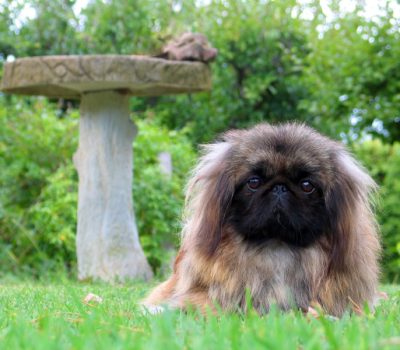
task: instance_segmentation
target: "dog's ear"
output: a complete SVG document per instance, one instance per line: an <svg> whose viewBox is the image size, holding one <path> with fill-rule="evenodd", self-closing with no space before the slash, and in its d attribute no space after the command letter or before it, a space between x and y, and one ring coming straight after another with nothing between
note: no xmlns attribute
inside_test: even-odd
<svg viewBox="0 0 400 350"><path fill-rule="evenodd" d="M342 271L348 265L354 251L355 238L358 233L366 227L369 229L375 229L371 206L371 193L376 190L376 184L363 168L354 158L342 149L334 157L334 180L326 194L325 200L327 208L329 212L330 223L329 248L329 267L328 272Z"/></svg>
<svg viewBox="0 0 400 350"><path fill-rule="evenodd" d="M188 186L186 201L186 208L187 222L183 231L185 236L190 236L190 240L205 254L209 256L213 255L216 251L223 237L223 230L227 215L234 193L235 188L233 176L230 175L228 163L232 149L232 145L227 142L220 142L203 147L205 152L194 172L193 176Z"/></svg>

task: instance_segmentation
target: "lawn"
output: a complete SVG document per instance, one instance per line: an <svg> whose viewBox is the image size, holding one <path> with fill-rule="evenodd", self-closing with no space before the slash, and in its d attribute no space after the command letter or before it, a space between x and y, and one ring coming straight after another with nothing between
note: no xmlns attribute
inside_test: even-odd
<svg viewBox="0 0 400 350"><path fill-rule="evenodd" d="M286 349L400 349L400 288L396 286L386 286L382 288L389 293L389 300L383 302L374 313L363 316L346 316L338 321L325 316L318 319L304 317L300 312L282 313L274 309L267 316L261 317L251 311L248 315L230 315L210 316L205 318L195 313L184 314L177 311L169 311L156 316L143 315L137 307L137 301L145 294L149 287L142 284L115 285L79 283L64 279L48 282L26 281L8 279L0 281L0 349L161 349ZM88 293L93 293L102 297L103 302L86 304L82 301Z"/></svg>

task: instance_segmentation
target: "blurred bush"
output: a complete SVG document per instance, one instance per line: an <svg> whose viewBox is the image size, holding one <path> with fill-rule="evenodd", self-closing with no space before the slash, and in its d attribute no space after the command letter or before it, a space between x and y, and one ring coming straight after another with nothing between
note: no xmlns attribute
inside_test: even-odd
<svg viewBox="0 0 400 350"><path fill-rule="evenodd" d="M383 245L383 250L382 261L384 274L388 280L399 282L400 274L400 143L396 142L391 145L385 144L380 140L376 140L367 141L353 146L354 152L369 170L371 174L380 186L379 196L377 202L377 206L378 220L380 225Z"/></svg>
<svg viewBox="0 0 400 350"><path fill-rule="evenodd" d="M0 106L0 184L0 262L1 270L9 272L25 269L34 268L37 274L56 267L63 267L75 260L72 241L75 230L76 192L76 175L70 168L72 153L76 146L78 134L77 123L77 112L72 113L68 119L62 120L56 119L54 108L49 108L45 99L36 99L34 104L27 100L18 100L6 104L2 98Z"/></svg>
<svg viewBox="0 0 400 350"><path fill-rule="evenodd" d="M26 271L34 275L61 270L74 274L76 262L75 251L76 214L77 204L77 184L78 178L72 162L72 156L77 147L78 131L78 119L76 111L64 119L56 119L55 110L43 100L38 100L35 104L16 103L8 106L0 105L0 197L0 272L17 272ZM157 271L168 258L178 241L180 214L183 201L184 182L196 156L183 130L179 132L171 131L150 122L138 121L139 133L134 143L134 166L135 176L133 188L135 208L142 245L153 268ZM158 158L159 152L168 152L172 157L173 173L170 177L161 171Z"/></svg>
<svg viewBox="0 0 400 350"><path fill-rule="evenodd" d="M134 143L134 173L133 194L135 206L135 210L142 246L151 265L157 272L163 263L168 264L175 253L175 249L179 239L181 211L184 198L184 187L189 172L195 161L195 153L190 142L185 134L185 130L178 132L169 130L156 124L143 121L137 121L139 132ZM173 169L171 177L161 171L158 155L162 152L168 152L171 156Z"/></svg>
<svg viewBox="0 0 400 350"><path fill-rule="evenodd" d="M191 125L190 138L194 144L211 140L218 133L228 128L250 125L263 120L273 121L298 120L304 121L331 136L352 139L361 137L365 131L390 143L400 138L400 120L398 110L400 99L400 41L399 18L393 10L393 0L380 0L380 8L373 17L365 16L363 0L353 1L354 10L346 12L338 0L328 2L291 0L271 1L244 0L184 1L125 0L114 1L90 0L79 14L74 10L76 1L48 0L5 0L0 3L0 67L7 57L58 54L157 54L167 41L185 31L203 32L220 53L212 66L214 87L210 93L137 99L137 110L153 110L155 117L170 129L181 129ZM26 19L27 9L31 15Z"/></svg>

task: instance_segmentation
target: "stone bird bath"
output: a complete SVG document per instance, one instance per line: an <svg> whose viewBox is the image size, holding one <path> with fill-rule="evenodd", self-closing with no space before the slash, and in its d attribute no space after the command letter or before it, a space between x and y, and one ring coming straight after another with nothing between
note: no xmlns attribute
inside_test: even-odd
<svg viewBox="0 0 400 350"><path fill-rule="evenodd" d="M129 100L130 96L154 96L183 93L191 93L210 89L211 81L209 69L206 64L199 62L174 61L143 56L105 55L89 55L85 56L50 56L23 58L4 64L2 91L9 94L38 95L71 99L80 99L80 126L79 147L73 159L79 175L79 193L77 239L78 277L82 279L92 278L107 280L133 278L150 278L152 274L139 242L131 195L132 181L132 142L136 132L136 127L130 119Z"/></svg>

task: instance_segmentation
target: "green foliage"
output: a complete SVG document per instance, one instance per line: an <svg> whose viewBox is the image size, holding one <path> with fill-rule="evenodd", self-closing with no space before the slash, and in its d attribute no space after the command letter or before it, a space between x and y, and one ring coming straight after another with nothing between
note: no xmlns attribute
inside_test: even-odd
<svg viewBox="0 0 400 350"><path fill-rule="evenodd" d="M183 132L170 131L156 124L138 121L139 133L134 143L134 174L133 195L135 202L135 210L142 244L151 265L157 272L159 267L175 253L175 249L179 238L181 213L184 196L184 187L190 168L194 164L195 154L188 139ZM158 157L161 152L166 152L171 155L173 170L171 178L161 171Z"/></svg>
<svg viewBox="0 0 400 350"><path fill-rule="evenodd" d="M381 229L383 248L383 257L382 261L384 268L384 273L389 280L399 281L400 275L400 207L399 203L400 193L400 143L395 143L392 145L388 145L379 140L373 140L360 144L354 145L353 149L359 158L363 161L370 171L372 175L381 187L380 192L380 198L378 206L378 219Z"/></svg>
<svg viewBox="0 0 400 350"><path fill-rule="evenodd" d="M398 19L391 9L389 1L383 1L380 14L371 19L362 14L363 1L355 1L358 6L352 13L339 12L339 0L329 2L323 11L318 1L301 2L296 0L268 1L219 0L206 3L190 0L184 2L140 0L104 1L98 0L90 1L79 15L73 11L74 1L50 0L6 1L0 4L0 63L9 55L20 57L30 55L100 53L139 54L156 54L168 39L184 31L197 31L205 33L220 53L213 67L214 88L210 94L144 99L139 103L140 109L154 111L158 120L171 129L190 128L190 137L194 143L208 141L216 134L228 128L245 126L262 120L279 121L295 119L308 122L334 137L360 138L366 132L392 142L400 137L400 117L398 112L400 84L399 72L400 36ZM22 21L21 16L28 8L34 15ZM328 19L326 14L327 8L331 14Z"/></svg>
<svg viewBox="0 0 400 350"><path fill-rule="evenodd" d="M75 226L74 220L76 208L76 176L70 166L73 150L76 146L78 134L77 125L77 112L73 112L67 120L60 120L55 117L54 109L50 108L44 99L38 99L35 104L20 101L15 104L0 105L0 185L0 262L3 270L11 271L26 268L35 267L38 273L49 268L61 267L65 264L74 264L74 250L71 242Z"/></svg>
<svg viewBox="0 0 400 350"><path fill-rule="evenodd" d="M47 54L66 54L79 51L75 28L78 26L78 21L72 9L74 1L56 0L36 0L22 1L4 0L0 5L0 31L1 35L0 44L0 57L5 58L9 55L13 55L19 57L40 55ZM30 12L30 19L23 18ZM31 16L34 10L35 16Z"/></svg>
<svg viewBox="0 0 400 350"><path fill-rule="evenodd" d="M310 45L312 49L308 57L304 77L304 83L310 94L309 98L301 102L302 106L315 120L314 124L319 128L332 135L347 134L349 138L361 138L365 132L385 139L386 143L400 139L400 117L398 108L400 100L400 64L398 58L400 51L400 43L399 20L388 5L380 16L373 21L364 17L358 11L344 16L336 11L336 18L330 23L326 23L324 17L314 23L310 37Z"/></svg>
<svg viewBox="0 0 400 350"><path fill-rule="evenodd" d="M28 235L32 237L30 241L26 241L24 245L31 243L31 251L23 259L19 258L19 265L24 264L32 267L41 271L48 271L64 269L73 274L75 273L76 260L75 249L76 222L77 206L77 174L70 161L66 164L60 164L57 170L46 179L46 184L32 206L26 210L24 219L25 223L25 229Z"/></svg>
<svg viewBox="0 0 400 350"><path fill-rule="evenodd" d="M171 4L167 1L161 1L125 0L104 2L100 0L96 0L89 3L83 12L83 19L86 24L83 31L78 34L80 39L84 42L83 52L88 53L94 53L144 54L157 53L160 48L163 35L160 31L166 27L173 13Z"/></svg>
<svg viewBox="0 0 400 350"><path fill-rule="evenodd" d="M346 315L338 321L323 314L318 318L304 316L300 311L283 313L273 307L268 315L263 317L252 311L245 315L231 314L209 315L205 317L194 312L182 313L178 311L167 311L158 315L146 315L139 309L138 302L147 291L143 286L136 284L125 285L79 284L58 278L54 283L36 283L11 280L0 280L0 297L2 310L0 314L0 348L13 350L32 349L50 350L57 349L107 349L226 349L335 349L358 350L377 349L388 350L398 348L399 341L400 307L400 292L398 287L385 287L391 298L378 306L375 314L368 313L364 316ZM103 297L103 302L86 304L81 302L89 292Z"/></svg>

